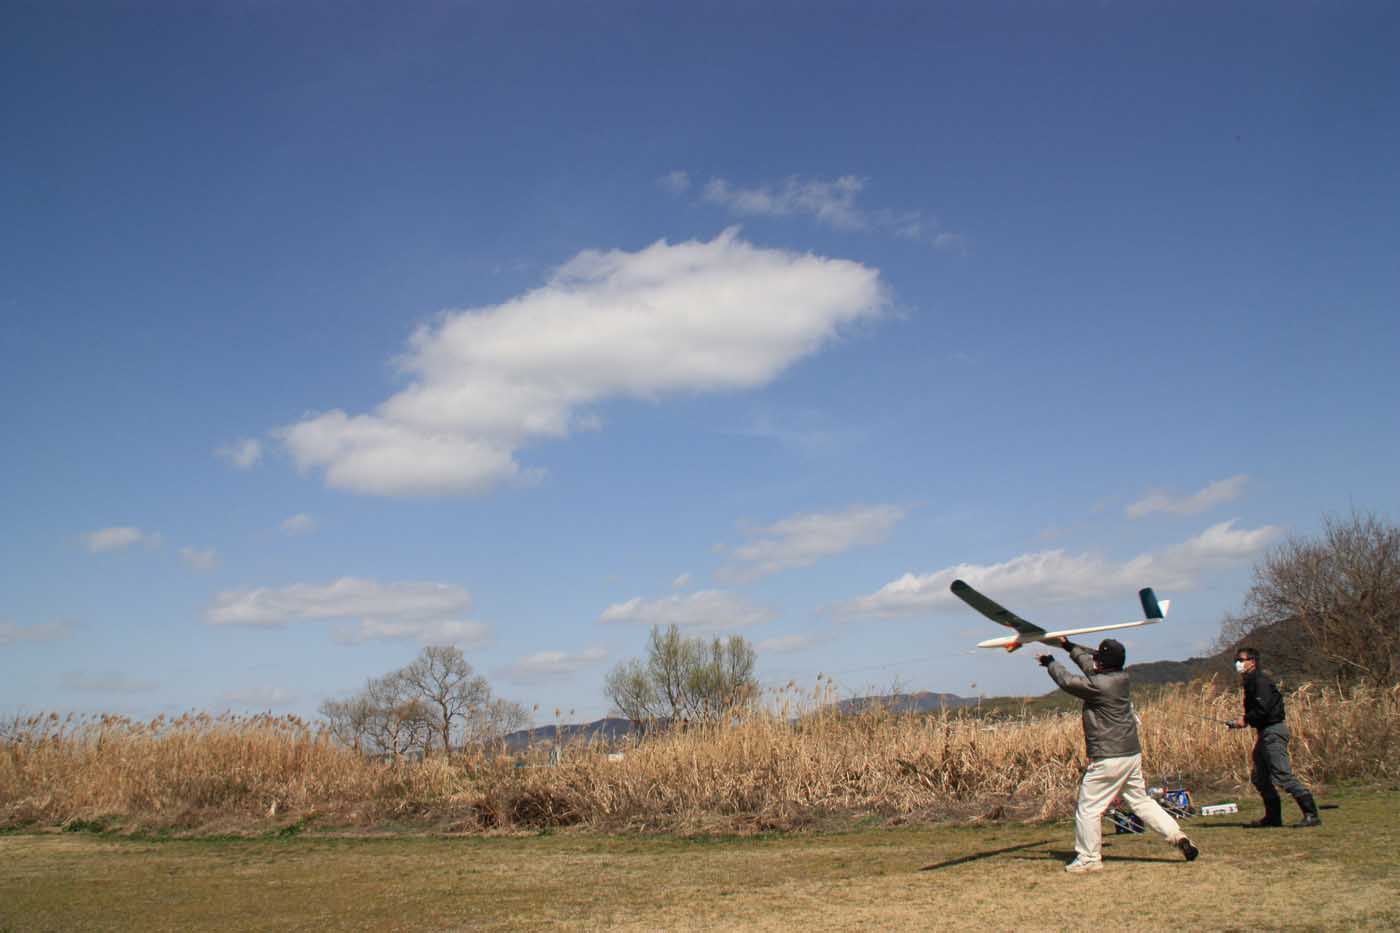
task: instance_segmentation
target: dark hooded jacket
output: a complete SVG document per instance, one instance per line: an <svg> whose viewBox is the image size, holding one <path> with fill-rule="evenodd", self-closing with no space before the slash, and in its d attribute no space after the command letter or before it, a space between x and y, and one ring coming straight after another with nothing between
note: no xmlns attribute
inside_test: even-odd
<svg viewBox="0 0 1400 933"><path fill-rule="evenodd" d="M1095 673L1094 653L1083 646L1071 645L1070 656L1084 673L1080 675L1071 673L1064 665L1054 662L1048 666L1049 674L1061 689L1083 700L1082 719L1088 758L1099 759L1141 754L1136 718L1131 703L1129 677L1123 670Z"/></svg>

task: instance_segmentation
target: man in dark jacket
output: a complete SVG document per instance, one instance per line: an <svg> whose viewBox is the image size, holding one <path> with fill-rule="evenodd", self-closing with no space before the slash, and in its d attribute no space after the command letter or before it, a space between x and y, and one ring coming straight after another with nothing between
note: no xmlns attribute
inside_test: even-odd
<svg viewBox="0 0 1400 933"><path fill-rule="evenodd" d="M1282 695L1268 674L1259 668L1259 652L1251 647L1242 647L1236 652L1235 667L1242 677L1244 714L1231 724L1232 728L1252 727L1256 729L1256 740L1252 757L1252 782L1261 795L1265 808L1265 817L1251 823L1254 828L1282 826L1282 805L1277 786L1293 796L1303 815L1298 827L1313 827L1322 825L1312 793L1292 772L1288 752L1289 734Z"/></svg>
<svg viewBox="0 0 1400 933"><path fill-rule="evenodd" d="M1082 717L1089 765L1082 779L1076 812L1075 859L1066 866L1066 871L1075 874L1102 871L1101 842L1103 813L1119 794L1143 822L1180 850L1188 861L1196 859L1198 851L1173 819L1145 790L1136 717L1131 704L1129 678L1123 670L1126 649L1114 639L1104 639L1096 653L1062 638L1061 643L1084 674L1074 674L1045 653L1037 658L1060 688L1084 701Z"/></svg>

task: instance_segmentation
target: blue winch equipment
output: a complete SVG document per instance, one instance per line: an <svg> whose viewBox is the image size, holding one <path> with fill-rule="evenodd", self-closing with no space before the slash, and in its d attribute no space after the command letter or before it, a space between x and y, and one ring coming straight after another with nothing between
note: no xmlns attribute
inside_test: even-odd
<svg viewBox="0 0 1400 933"><path fill-rule="evenodd" d="M1182 788L1151 787L1148 794L1158 802L1167 813L1178 820L1191 818L1195 813L1189 790ZM1105 815L1115 827L1115 834L1142 833L1145 827L1141 817L1133 813L1121 796L1114 798Z"/></svg>

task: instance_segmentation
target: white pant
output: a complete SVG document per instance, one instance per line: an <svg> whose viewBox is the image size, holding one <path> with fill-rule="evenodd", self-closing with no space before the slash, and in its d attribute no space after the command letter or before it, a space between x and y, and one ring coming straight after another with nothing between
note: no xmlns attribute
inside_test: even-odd
<svg viewBox="0 0 1400 933"><path fill-rule="evenodd" d="M1102 817L1113 799L1120 794L1131 809L1147 826L1175 844L1183 835L1177 823L1146 791L1141 765L1141 754L1093 760L1084 775L1077 804L1075 846L1079 860L1086 862L1101 861Z"/></svg>

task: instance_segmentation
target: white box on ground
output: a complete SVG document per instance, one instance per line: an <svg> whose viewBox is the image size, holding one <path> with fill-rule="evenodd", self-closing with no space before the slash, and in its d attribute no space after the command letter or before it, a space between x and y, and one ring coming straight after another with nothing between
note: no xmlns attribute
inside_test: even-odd
<svg viewBox="0 0 1400 933"><path fill-rule="evenodd" d="M1214 805L1204 806L1199 809L1200 816L1207 816L1231 814L1240 812L1237 804L1232 802Z"/></svg>

